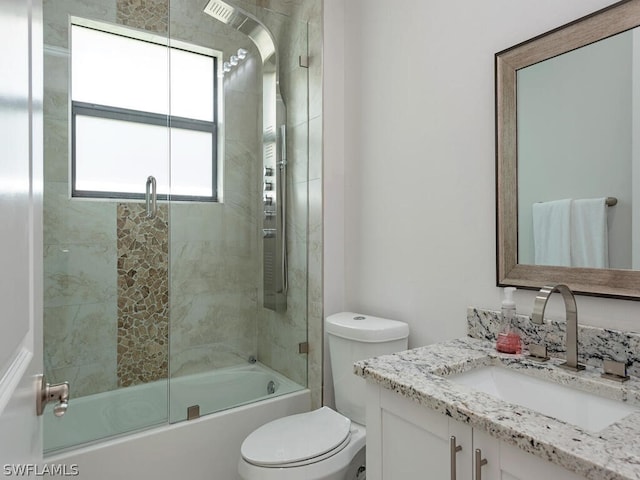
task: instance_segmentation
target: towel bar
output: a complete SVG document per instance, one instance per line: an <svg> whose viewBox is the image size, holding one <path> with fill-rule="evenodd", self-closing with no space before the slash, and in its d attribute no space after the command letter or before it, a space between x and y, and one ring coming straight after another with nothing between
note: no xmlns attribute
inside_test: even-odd
<svg viewBox="0 0 640 480"><path fill-rule="evenodd" d="M606 202L605 202L607 206L614 206L618 203L618 199L615 197L606 197ZM535 202L538 203L544 203L542 202Z"/></svg>

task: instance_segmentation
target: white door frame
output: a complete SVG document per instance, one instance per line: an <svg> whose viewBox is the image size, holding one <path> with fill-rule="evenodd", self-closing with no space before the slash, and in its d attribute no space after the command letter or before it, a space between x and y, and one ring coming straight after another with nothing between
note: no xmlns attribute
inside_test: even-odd
<svg viewBox="0 0 640 480"><path fill-rule="evenodd" d="M0 61L4 63L3 73L0 77L0 232L0 348L0 475L8 475L13 467L40 463L42 459L42 420L35 414L36 377L42 370L42 322L43 268L42 213L43 181L43 68L42 0L1 0L0 5Z"/></svg>

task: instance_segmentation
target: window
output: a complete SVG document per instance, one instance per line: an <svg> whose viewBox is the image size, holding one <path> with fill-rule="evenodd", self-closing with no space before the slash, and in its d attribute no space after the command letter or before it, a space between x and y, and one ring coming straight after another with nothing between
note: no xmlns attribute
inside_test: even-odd
<svg viewBox="0 0 640 480"><path fill-rule="evenodd" d="M206 54L202 48L183 44L169 47L153 41L151 34L144 38L125 36L121 27L113 32L74 23L71 28L72 55L71 72L72 153L71 157L72 197L140 198L144 196L146 179L150 175L156 176L158 197L182 200L217 201L216 54Z"/></svg>

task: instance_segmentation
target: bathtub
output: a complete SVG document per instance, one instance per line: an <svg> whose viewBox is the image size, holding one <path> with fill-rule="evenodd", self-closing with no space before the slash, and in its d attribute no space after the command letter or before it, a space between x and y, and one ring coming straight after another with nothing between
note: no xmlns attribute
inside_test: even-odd
<svg viewBox="0 0 640 480"><path fill-rule="evenodd" d="M240 445L245 437L257 427L273 419L310 410L310 395L308 390L262 365L255 363L172 379L168 396L166 380L112 391L71 400L66 415L61 418L54 417L49 406L44 417L44 439L47 463L78 464L79 478L89 480L114 479L135 479L172 480L176 478L228 480L235 480ZM185 422L188 407L198 404L203 417ZM172 406L167 410L167 400L170 396ZM208 415L204 413L215 410L219 412ZM97 437L110 439L95 441ZM72 450L73 445L82 445Z"/></svg>

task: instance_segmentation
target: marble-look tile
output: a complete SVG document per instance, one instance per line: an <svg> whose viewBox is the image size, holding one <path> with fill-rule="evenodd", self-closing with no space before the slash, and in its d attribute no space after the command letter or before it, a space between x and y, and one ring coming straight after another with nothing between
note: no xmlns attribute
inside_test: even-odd
<svg viewBox="0 0 640 480"><path fill-rule="evenodd" d="M288 349L279 345L272 345L266 354L259 353L259 361L265 364L265 360L269 362L267 365L271 368L297 383L304 386L307 384L306 359L306 355L302 355L294 351Z"/></svg>
<svg viewBox="0 0 640 480"><path fill-rule="evenodd" d="M70 163L68 137L68 123L66 119L60 119L53 117L45 116L43 121L44 125L44 155L43 162L45 182L64 182L67 187L67 196L69 196L68 180Z"/></svg>
<svg viewBox="0 0 640 480"><path fill-rule="evenodd" d="M309 185L308 181L299 183L288 183L288 190L287 194L288 198L287 225L289 229L289 239L292 244L293 249L295 244L301 248L297 249L301 252L301 258L297 264L302 264L306 263L306 246L308 234L308 221Z"/></svg>
<svg viewBox="0 0 640 480"><path fill-rule="evenodd" d="M43 96L43 113L45 118L51 118L65 121L65 123L68 123L69 113L69 97L67 93L49 92L45 92ZM47 81L45 77L45 86Z"/></svg>
<svg viewBox="0 0 640 480"><path fill-rule="evenodd" d="M308 260L307 264L308 272L308 307L307 314L309 346L310 344L308 384L311 390L312 404L318 406L322 405L322 387L323 339L323 295L322 280L323 276L322 267L323 258L322 243L322 182L318 179L309 182L309 215Z"/></svg>
<svg viewBox="0 0 640 480"><path fill-rule="evenodd" d="M68 28L70 14L76 16L114 23L116 20L116 0L99 1L93 0L44 0L43 5L44 27L44 43L47 44L67 48L69 39Z"/></svg>
<svg viewBox="0 0 640 480"><path fill-rule="evenodd" d="M249 295L242 292L238 292L233 294L209 293L194 295L189 294L180 296L172 295L171 318L171 344L175 346L188 347L217 343L229 345L234 351L243 352L249 352L255 349L256 304Z"/></svg>
<svg viewBox="0 0 640 480"><path fill-rule="evenodd" d="M68 93L70 88L70 59L69 50L58 47L47 48L45 45L44 54L44 61L43 65L44 71L44 95L58 95L68 97ZM45 114L52 114L50 112L45 111Z"/></svg>
<svg viewBox="0 0 640 480"><path fill-rule="evenodd" d="M215 343L180 349L176 350L177 347L172 346L171 365L171 378L195 374L209 371L221 368L247 364L250 356L243 352L236 352L231 350L227 344Z"/></svg>
<svg viewBox="0 0 640 480"><path fill-rule="evenodd" d="M323 238L322 197L322 181L319 179L309 181L309 224L307 245L309 258L308 262L309 274L310 298L315 301L320 301L322 297L322 270L323 250L322 246Z"/></svg>
<svg viewBox="0 0 640 480"><path fill-rule="evenodd" d="M322 387L323 367L323 352L324 348L323 339L323 306L322 301L319 302L310 300L308 308L308 340L309 344L307 384L311 392L311 397L312 409L316 409L323 405Z"/></svg>
<svg viewBox="0 0 640 480"><path fill-rule="evenodd" d="M307 324L307 318L306 286L305 282L300 282L300 275L294 272L293 277L290 276L290 286L287 298L287 312L283 314L264 310L258 321L258 359L271 368L287 376L298 383L306 386L307 378L307 365L308 355L298 353L298 344L308 341Z"/></svg>
<svg viewBox="0 0 640 480"><path fill-rule="evenodd" d="M117 388L117 380L115 372L115 358L112 363L89 363L84 365L58 368L47 372L47 380L51 383L58 383L66 381L70 382L70 394L71 398L77 398L98 393L114 390Z"/></svg>
<svg viewBox="0 0 640 480"><path fill-rule="evenodd" d="M287 112L287 124L290 126L296 126L307 123L309 119L308 88L308 69L303 67L297 66L295 69L282 72L281 79L281 87L286 100Z"/></svg>
<svg viewBox="0 0 640 480"><path fill-rule="evenodd" d="M314 119L322 116L323 86L322 44L323 40L322 38L323 32L321 22L316 20L309 23L309 118Z"/></svg>
<svg viewBox="0 0 640 480"><path fill-rule="evenodd" d="M184 242L193 242L214 241L222 238L223 234L222 219L224 206L218 203L198 203L184 202L170 205L170 220L169 224L170 234L170 256L174 255L174 245L178 245Z"/></svg>
<svg viewBox="0 0 640 480"><path fill-rule="evenodd" d="M288 131L287 152L288 150L287 173L291 183L298 183L307 182L309 178L309 142L308 123L304 123L296 126L289 126Z"/></svg>
<svg viewBox="0 0 640 480"><path fill-rule="evenodd" d="M48 307L44 309L43 329L44 341L44 357L49 369L53 369L97 363L115 366L117 323L117 308L114 301L101 304L77 305L54 307Z"/></svg>
<svg viewBox="0 0 640 480"><path fill-rule="evenodd" d="M60 182L46 182L44 194L44 245L61 244L69 245L80 244L116 244L116 206L115 202L86 199L69 199L68 184Z"/></svg>
<svg viewBox="0 0 640 480"><path fill-rule="evenodd" d="M574 373L558 368L559 360L555 358L544 364L528 360L521 355L509 355L496 352L492 341L465 338L356 362L353 368L356 374L429 408L488 433L495 438L559 465L587 478L597 480L606 479L627 480L640 477L640 470L636 442L630 440L640 436L640 409L599 432L591 432L519 405L512 404L446 379L448 375L487 365L495 365L517 369L523 373L619 400L636 403L640 380L636 378L623 385L601 379L597 370L591 366L582 372Z"/></svg>
<svg viewBox="0 0 640 480"><path fill-rule="evenodd" d="M309 170L308 174L309 180L318 180L322 178L323 159L323 133L322 116L312 117L309 123L308 133L309 135L309 146L308 150L309 154Z"/></svg>
<svg viewBox="0 0 640 480"><path fill-rule="evenodd" d="M256 5L261 8L268 9L283 13L289 16L293 16L299 10L301 6L304 2L304 0L256 0Z"/></svg>
<svg viewBox="0 0 640 480"><path fill-rule="evenodd" d="M182 242L172 246L171 271L171 287L175 292L210 293L233 293L241 289L252 288L256 286L258 264L249 258L227 256L224 249L220 247L219 241L213 242Z"/></svg>
<svg viewBox="0 0 640 480"><path fill-rule="evenodd" d="M230 90L225 93L225 140L244 140L247 135L253 138L261 138L261 119L260 115L261 109L261 96L248 92L241 92Z"/></svg>
<svg viewBox="0 0 640 480"><path fill-rule="evenodd" d="M250 165L247 161L250 157L241 157L237 156L232 159L228 159L225 165L224 208L224 217L229 213L235 216L242 216L246 218L245 223L249 223L255 226L257 221L257 214L258 204L257 200L261 198L259 179L259 162L255 162Z"/></svg>
<svg viewBox="0 0 640 480"><path fill-rule="evenodd" d="M233 5L255 16L258 14L258 10L260 10L255 0L234 0Z"/></svg>
<svg viewBox="0 0 640 480"><path fill-rule="evenodd" d="M84 244L68 245L44 245L44 307L70 305L105 303L116 299L116 246L111 244L82 245Z"/></svg>

